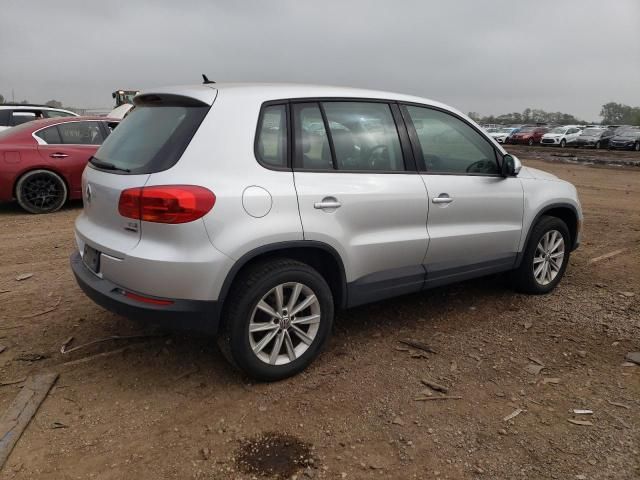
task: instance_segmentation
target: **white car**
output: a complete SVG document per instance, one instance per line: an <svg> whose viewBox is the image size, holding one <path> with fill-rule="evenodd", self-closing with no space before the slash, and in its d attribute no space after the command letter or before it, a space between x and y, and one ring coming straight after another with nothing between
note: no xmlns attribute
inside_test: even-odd
<svg viewBox="0 0 640 480"><path fill-rule="evenodd" d="M0 104L0 131L37 119L61 117L77 116L79 115L71 111L62 109L39 105L23 104Z"/></svg>
<svg viewBox="0 0 640 480"><path fill-rule="evenodd" d="M550 131L542 136L541 145L548 145L559 146L562 148L569 144L574 144L582 131L582 129L577 126L570 126L561 126L554 128Z"/></svg>
<svg viewBox="0 0 640 480"><path fill-rule="evenodd" d="M499 143L502 144L506 143L506 140L516 128L510 127L506 127L504 128L499 128L489 132L489 135L493 138Z"/></svg>

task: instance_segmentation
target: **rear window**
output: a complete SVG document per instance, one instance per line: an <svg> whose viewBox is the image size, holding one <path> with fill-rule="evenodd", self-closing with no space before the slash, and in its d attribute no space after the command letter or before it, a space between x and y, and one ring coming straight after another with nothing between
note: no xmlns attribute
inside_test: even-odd
<svg viewBox="0 0 640 480"><path fill-rule="evenodd" d="M209 110L209 105L187 98L174 96L162 98L155 96L143 96L136 103L136 107L106 139L95 155L96 160L112 165L114 173L145 174L154 173L171 168L179 159Z"/></svg>

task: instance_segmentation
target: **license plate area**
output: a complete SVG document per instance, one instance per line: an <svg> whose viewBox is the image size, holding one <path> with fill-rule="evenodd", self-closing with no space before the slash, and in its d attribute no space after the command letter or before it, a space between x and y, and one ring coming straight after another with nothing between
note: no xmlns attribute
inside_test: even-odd
<svg viewBox="0 0 640 480"><path fill-rule="evenodd" d="M101 252L86 244L85 244L84 248L83 257L83 262L89 269L95 273L98 273L100 269L100 258Z"/></svg>

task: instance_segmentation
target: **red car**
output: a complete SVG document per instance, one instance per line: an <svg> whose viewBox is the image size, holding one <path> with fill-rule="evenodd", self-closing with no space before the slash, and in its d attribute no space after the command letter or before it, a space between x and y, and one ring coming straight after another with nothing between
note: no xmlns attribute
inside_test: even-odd
<svg viewBox="0 0 640 480"><path fill-rule="evenodd" d="M0 132L0 203L16 199L22 208L31 213L47 213L56 211L69 199L81 199L81 175L88 161L119 121L103 117L66 117L32 121Z"/></svg>
<svg viewBox="0 0 640 480"><path fill-rule="evenodd" d="M510 143L517 144L526 144L530 146L535 144L539 144L543 135L549 131L549 129L545 127L540 127L531 126L527 127L523 127L510 138Z"/></svg>

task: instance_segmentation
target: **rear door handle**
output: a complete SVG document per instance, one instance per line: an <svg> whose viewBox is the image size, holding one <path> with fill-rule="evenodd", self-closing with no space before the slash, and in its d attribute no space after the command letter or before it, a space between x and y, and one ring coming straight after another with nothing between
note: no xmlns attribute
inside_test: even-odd
<svg viewBox="0 0 640 480"><path fill-rule="evenodd" d="M444 193L442 194L441 194L437 197L433 197L432 199L432 203L437 204L447 204L453 202L453 198L451 198L448 194Z"/></svg>
<svg viewBox="0 0 640 480"><path fill-rule="evenodd" d="M50 157L55 158L65 158L69 156L70 155L63 153L57 152L49 155Z"/></svg>
<svg viewBox="0 0 640 480"><path fill-rule="evenodd" d="M314 209L321 209L325 210L334 209L340 208L342 204L336 198L332 197L326 197L320 202L314 202Z"/></svg>

